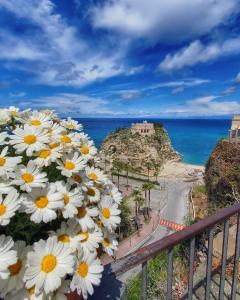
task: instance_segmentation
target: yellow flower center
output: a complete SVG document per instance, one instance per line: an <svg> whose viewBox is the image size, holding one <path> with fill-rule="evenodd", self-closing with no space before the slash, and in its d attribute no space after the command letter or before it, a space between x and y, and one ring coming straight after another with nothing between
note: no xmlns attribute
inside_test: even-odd
<svg viewBox="0 0 240 300"><path fill-rule="evenodd" d="M28 144L29 145L34 144L37 140L36 136L32 134L30 135L26 135L24 138L24 143Z"/></svg>
<svg viewBox="0 0 240 300"><path fill-rule="evenodd" d="M72 139L67 135L63 135L61 138L61 142L67 144L72 142Z"/></svg>
<svg viewBox="0 0 240 300"><path fill-rule="evenodd" d="M42 123L40 120L36 119L32 120L31 121L31 125L36 126L40 126Z"/></svg>
<svg viewBox="0 0 240 300"><path fill-rule="evenodd" d="M87 146L82 146L80 149L81 153L86 155L89 154L89 147Z"/></svg>
<svg viewBox="0 0 240 300"><path fill-rule="evenodd" d="M80 184L81 182L82 184L82 180L83 181L81 176L79 175L75 175L74 178L75 181Z"/></svg>
<svg viewBox="0 0 240 300"><path fill-rule="evenodd" d="M6 162L6 159L5 158L0 156L0 166L4 166Z"/></svg>
<svg viewBox="0 0 240 300"><path fill-rule="evenodd" d="M65 193L63 198L64 202L64 205L67 205L69 202L69 196L66 194Z"/></svg>
<svg viewBox="0 0 240 300"><path fill-rule="evenodd" d="M15 117L17 116L17 111L11 111L12 116Z"/></svg>
<svg viewBox="0 0 240 300"><path fill-rule="evenodd" d="M107 219L109 219L111 214L110 213L110 209L108 208L103 208L102 211L103 216Z"/></svg>
<svg viewBox="0 0 240 300"><path fill-rule="evenodd" d="M70 242L70 238L69 235L65 234L63 234L58 237L58 241L62 242L63 243L69 243Z"/></svg>
<svg viewBox="0 0 240 300"><path fill-rule="evenodd" d="M66 163L65 161L64 168L68 170L73 170L75 168L75 164L73 162L69 161L67 161Z"/></svg>
<svg viewBox="0 0 240 300"><path fill-rule="evenodd" d="M77 214L78 218L82 218L85 217L86 213L86 209L83 207L79 207L78 210L78 216Z"/></svg>
<svg viewBox="0 0 240 300"><path fill-rule="evenodd" d="M41 270L46 273L49 273L53 271L57 265L57 261L56 256L55 256L51 254L50 255L44 256L41 263Z"/></svg>
<svg viewBox="0 0 240 300"><path fill-rule="evenodd" d="M75 129L75 126L72 124L68 124L67 127L69 129Z"/></svg>
<svg viewBox="0 0 240 300"><path fill-rule="evenodd" d="M96 173L91 173L87 175L89 176L88 177L92 180L94 181L98 179L98 175L97 177Z"/></svg>
<svg viewBox="0 0 240 300"><path fill-rule="evenodd" d="M95 190L92 188L88 188L87 193L87 195L91 196L95 196L96 194Z"/></svg>
<svg viewBox="0 0 240 300"><path fill-rule="evenodd" d="M48 204L49 202L47 197L45 196L42 196L38 197L35 201L36 206L39 208L45 208Z"/></svg>
<svg viewBox="0 0 240 300"><path fill-rule="evenodd" d="M102 243L104 247L108 248L110 246L110 242L108 238L104 238Z"/></svg>
<svg viewBox="0 0 240 300"><path fill-rule="evenodd" d="M59 146L59 143L51 143L50 145L49 143L49 148L52 149L53 149Z"/></svg>
<svg viewBox="0 0 240 300"><path fill-rule="evenodd" d="M48 128L47 130L50 135L53 131L51 128Z"/></svg>
<svg viewBox="0 0 240 300"><path fill-rule="evenodd" d="M82 232L78 233L85 239L81 240L81 243L83 243L87 241L89 237L89 234L87 230L86 232Z"/></svg>
<svg viewBox="0 0 240 300"><path fill-rule="evenodd" d="M50 156L51 154L51 150L47 149L45 150L43 150L39 151L39 155L38 153L39 158L43 158L44 159Z"/></svg>
<svg viewBox="0 0 240 300"><path fill-rule="evenodd" d="M32 287L28 289L27 290L29 295L32 296L34 293L35 295L35 286Z"/></svg>
<svg viewBox="0 0 240 300"><path fill-rule="evenodd" d="M27 183L32 183L34 180L34 176L30 173L23 173L21 177L22 177L23 180Z"/></svg>
<svg viewBox="0 0 240 300"><path fill-rule="evenodd" d="M17 275L20 271L22 267L22 262L19 258L16 263L9 266L8 268L10 272L10 276L12 276Z"/></svg>
<svg viewBox="0 0 240 300"><path fill-rule="evenodd" d="M7 209L7 207L5 205L1 204L0 205L0 216L4 215Z"/></svg>
<svg viewBox="0 0 240 300"><path fill-rule="evenodd" d="M84 278L87 276L88 272L88 265L84 262L83 262L79 264L78 270L77 270L79 275Z"/></svg>

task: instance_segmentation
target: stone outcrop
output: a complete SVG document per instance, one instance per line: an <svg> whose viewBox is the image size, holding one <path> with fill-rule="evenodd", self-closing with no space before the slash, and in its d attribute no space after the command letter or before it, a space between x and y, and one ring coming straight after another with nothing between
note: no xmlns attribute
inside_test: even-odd
<svg viewBox="0 0 240 300"><path fill-rule="evenodd" d="M122 128L117 130L106 137L102 144L100 154L101 159L111 163L116 160L124 163L130 166L131 170L136 172L147 173L149 170L151 174L159 171L162 164L166 161L175 159L180 161L180 157L177 152L173 149L167 132L161 123L154 123L154 131L152 135L143 135L133 131L129 128Z"/></svg>
<svg viewBox="0 0 240 300"><path fill-rule="evenodd" d="M211 155L206 165L205 179L208 195L209 200L215 203L219 206L224 206L237 200L233 198L240 197L240 143L233 142L225 140L221 140L216 146Z"/></svg>

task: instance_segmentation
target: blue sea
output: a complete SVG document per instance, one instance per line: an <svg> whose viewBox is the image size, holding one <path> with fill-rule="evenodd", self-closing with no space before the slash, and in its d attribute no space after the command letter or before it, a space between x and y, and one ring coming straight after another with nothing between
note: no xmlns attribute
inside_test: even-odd
<svg viewBox="0 0 240 300"><path fill-rule="evenodd" d="M231 119L149 119L148 122L161 122L167 130L171 140L174 149L180 153L184 162L192 164L204 165L219 139L228 136L228 131L231 125ZM113 118L115 119L105 118L82 118L77 120L84 126L84 130L94 141L97 147L99 147L106 136L117 128L124 127L131 127L132 122L142 122L144 119L121 119Z"/></svg>

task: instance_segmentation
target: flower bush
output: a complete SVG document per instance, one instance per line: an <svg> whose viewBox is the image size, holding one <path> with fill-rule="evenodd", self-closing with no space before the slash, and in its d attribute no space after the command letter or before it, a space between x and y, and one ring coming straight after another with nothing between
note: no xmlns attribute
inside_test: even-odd
<svg viewBox="0 0 240 300"><path fill-rule="evenodd" d="M97 254L102 251L112 256L118 245L114 232L120 221L118 205L121 201L121 195L115 186L99 168L95 167L98 162L97 151L94 144L82 131L82 126L70 118L63 120L59 119L53 111L21 111L14 107L0 110L0 283L0 298L16 300L23 299L48 299L64 300L71 291L75 291L85 299L93 292L93 286L100 284L103 268Z"/></svg>

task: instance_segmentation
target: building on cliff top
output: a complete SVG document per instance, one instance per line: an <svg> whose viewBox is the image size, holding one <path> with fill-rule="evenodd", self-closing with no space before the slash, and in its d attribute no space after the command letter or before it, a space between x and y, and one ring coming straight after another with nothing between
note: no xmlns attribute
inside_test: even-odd
<svg viewBox="0 0 240 300"><path fill-rule="evenodd" d="M153 123L149 123L146 121L141 122L143 123L133 123L131 128L131 132L134 133L139 133L141 135L149 135L149 136L154 134L155 132L154 125Z"/></svg>
<svg viewBox="0 0 240 300"><path fill-rule="evenodd" d="M240 141L240 114L236 115L235 115L232 120L232 125L230 130L229 131L229 139L232 141Z"/></svg>

